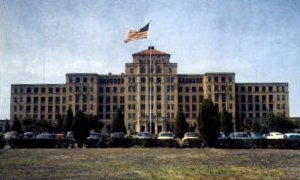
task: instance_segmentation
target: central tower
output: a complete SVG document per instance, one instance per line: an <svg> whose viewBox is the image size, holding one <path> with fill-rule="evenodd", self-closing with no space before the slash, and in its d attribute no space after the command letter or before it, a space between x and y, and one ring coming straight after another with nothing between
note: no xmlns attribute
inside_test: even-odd
<svg viewBox="0 0 300 180"><path fill-rule="evenodd" d="M142 131L146 131L150 132L150 109L151 107L152 119L152 132L155 133L169 129L167 122L175 122L175 112L177 112L177 63L170 63L170 54L157 50L152 45L147 49L132 55L133 59L133 63L126 63L125 78L125 97L125 118L127 120L128 128L136 129L138 132ZM150 98L150 87L152 92ZM151 55L151 64L150 61L150 53ZM151 97L151 103L149 102Z"/></svg>

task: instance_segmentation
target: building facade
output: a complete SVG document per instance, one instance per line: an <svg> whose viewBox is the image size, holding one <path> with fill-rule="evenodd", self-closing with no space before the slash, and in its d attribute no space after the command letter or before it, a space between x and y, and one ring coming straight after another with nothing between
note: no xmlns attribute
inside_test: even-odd
<svg viewBox="0 0 300 180"><path fill-rule="evenodd" d="M104 75L85 73L78 73L66 74L66 84L13 84L11 87L11 119L18 118L23 119L26 115L37 119L48 119L54 122L58 114L64 115L70 107L74 112L81 110L89 114L97 115L105 124L104 130L109 132L114 110L117 106L124 112L125 122L128 130L137 131L150 131L149 117L151 111L152 117L152 131L156 133L173 129L175 125L176 114L180 108L182 109L189 125L195 127L199 113L200 106L204 99L209 99L213 101L220 112L226 110L231 113L235 117L236 112L243 113L246 120L255 121L261 120L270 113L282 113L289 117L289 106L288 83L235 83L235 73L219 73L191 74L177 74L177 63L170 62L170 54L157 50L152 46L145 50L132 55L134 61L125 64L125 73L117 75L110 74Z"/></svg>

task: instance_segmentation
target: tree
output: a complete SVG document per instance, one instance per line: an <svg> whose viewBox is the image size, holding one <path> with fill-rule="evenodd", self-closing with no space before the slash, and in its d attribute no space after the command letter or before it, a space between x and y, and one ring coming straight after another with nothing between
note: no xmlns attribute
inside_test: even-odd
<svg viewBox="0 0 300 180"><path fill-rule="evenodd" d="M244 131L244 114L238 111L238 110L236 111L235 120L235 127L236 131Z"/></svg>
<svg viewBox="0 0 300 180"><path fill-rule="evenodd" d="M72 128L74 136L74 139L77 141L79 149L80 148L82 148L84 142L89 135L89 126L88 119L80 109L77 113L76 113L74 122Z"/></svg>
<svg viewBox="0 0 300 180"><path fill-rule="evenodd" d="M232 114L228 112L226 110L224 111L220 114L221 130L222 131L226 134L230 134L228 133L233 132L233 125L232 118Z"/></svg>
<svg viewBox="0 0 300 180"><path fill-rule="evenodd" d="M23 132L22 125L19 119L17 118L15 118L13 122L12 126L11 130L12 128L12 131L17 131L15 132L22 133Z"/></svg>
<svg viewBox="0 0 300 180"><path fill-rule="evenodd" d="M74 117L73 113L71 109L68 109L67 114L64 119L63 124L63 132L65 133L71 130L73 122Z"/></svg>
<svg viewBox="0 0 300 180"><path fill-rule="evenodd" d="M22 126L24 131L27 132L35 132L36 130L36 124L37 120L34 118L27 116L22 120Z"/></svg>
<svg viewBox="0 0 300 180"><path fill-rule="evenodd" d="M189 127L186 121L183 111L180 109L177 113L176 120L175 129L175 133L176 137L183 138L185 131L186 133L189 129Z"/></svg>
<svg viewBox="0 0 300 180"><path fill-rule="evenodd" d="M261 129L260 124L259 122L254 122L252 125L252 132L260 132Z"/></svg>
<svg viewBox="0 0 300 180"><path fill-rule="evenodd" d="M112 132L122 132L126 134L127 130L126 132L126 129L124 121L124 117L120 109L118 108L116 108L113 116L112 127Z"/></svg>
<svg viewBox="0 0 300 180"><path fill-rule="evenodd" d="M199 130L200 133L203 138L207 143L209 147L211 147L216 144L218 136L219 136L220 132L220 127L219 114L217 109L214 105L212 101L207 99L205 100L204 100L200 108L200 113L198 118Z"/></svg>
<svg viewBox="0 0 300 180"><path fill-rule="evenodd" d="M261 126L263 132L265 133L275 131L283 132L291 130L295 128L295 126L292 121L286 118L284 114L278 113L280 114L275 115L272 113L270 114L269 114L267 118L262 122Z"/></svg>
<svg viewBox="0 0 300 180"><path fill-rule="evenodd" d="M6 132L10 131L11 127L9 122L10 121L6 119L5 129L5 133Z"/></svg>
<svg viewBox="0 0 300 180"><path fill-rule="evenodd" d="M97 118L99 117L94 115L90 115L88 116L89 126L90 130L94 130L96 132L100 132L101 130L104 126L103 122L101 122L99 118Z"/></svg>
<svg viewBox="0 0 300 180"><path fill-rule="evenodd" d="M55 128L56 131L60 133L63 132L63 124L64 118L61 114L57 114L56 116L56 120L57 122Z"/></svg>
<svg viewBox="0 0 300 180"><path fill-rule="evenodd" d="M54 129L52 124L51 121L46 120L42 119L41 120L37 120L35 126L36 133L37 132L52 132L53 130Z"/></svg>

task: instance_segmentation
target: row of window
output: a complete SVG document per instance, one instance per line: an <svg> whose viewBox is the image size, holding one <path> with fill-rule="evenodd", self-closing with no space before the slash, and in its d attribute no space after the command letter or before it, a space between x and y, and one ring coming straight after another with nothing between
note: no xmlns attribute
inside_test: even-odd
<svg viewBox="0 0 300 180"><path fill-rule="evenodd" d="M34 96L35 97L27 96L26 99L26 103L29 104L33 102L35 104L37 104L42 103L42 104L46 103L46 99L48 103L51 104L54 102L57 104L61 103L59 102L66 103L66 99L64 95L62 98L59 96L42 97ZM23 103L23 97L14 97L14 101L16 104L20 104Z"/></svg>
<svg viewBox="0 0 300 180"><path fill-rule="evenodd" d="M203 79L199 77L200 78L193 78L183 77L179 77L178 80L179 83L182 84L198 84L203 82Z"/></svg>
<svg viewBox="0 0 300 180"><path fill-rule="evenodd" d="M103 97L105 96L100 96L98 97L98 101L101 105L103 103L104 105L104 103L108 104L112 102L113 103L118 103L119 100L120 103L124 103L125 101L124 96L109 96ZM128 96L128 98L130 97L132 96Z"/></svg>
<svg viewBox="0 0 300 180"><path fill-rule="evenodd" d="M246 104L241 104L241 109L242 111L246 111L246 107L247 107L248 112L249 111L254 111L252 110L258 111L262 110L263 111L268 111L273 112L274 108L274 105L273 104L269 104L268 108L267 105L268 104L261 104L263 105L257 104L249 104L246 106ZM286 105L284 104L277 104L277 109L280 110L280 109L284 110L286 109Z"/></svg>
<svg viewBox="0 0 300 180"><path fill-rule="evenodd" d="M161 74L162 72L162 70L160 66L153 67L152 65L151 70L152 75L155 71L156 74ZM150 73L150 66L145 67L145 65L141 65L140 68L140 73L142 74L146 74L146 70L147 68L147 72ZM168 69L168 73L171 74L172 74L172 69L170 66ZM130 70L131 75L132 74L134 73L134 69L132 67Z"/></svg>
<svg viewBox="0 0 300 180"><path fill-rule="evenodd" d="M19 94L25 93L30 94L47 93L51 94L54 93L66 93L66 88L64 87L27 87L25 88L21 87L19 88L14 88L13 90L14 94L16 94L21 93Z"/></svg>
<svg viewBox="0 0 300 180"><path fill-rule="evenodd" d="M69 77L69 83L75 82L76 83L85 83L89 82L93 83L94 81L94 77Z"/></svg>
<svg viewBox="0 0 300 180"><path fill-rule="evenodd" d="M42 112L40 113L45 113L47 111L49 113L54 113L52 112L59 113L60 111L60 106L39 106L41 107L37 106L33 106L33 108L30 106L14 106L14 112L21 111L25 110L26 113L31 113L31 112L35 113ZM66 112L66 106L62 106L62 112Z"/></svg>
<svg viewBox="0 0 300 180"><path fill-rule="evenodd" d="M146 77L140 77L140 81L138 82L142 83L151 82L149 81L154 82L154 80L155 78L156 80L155 82L158 83L162 83L164 78L164 77L155 77L157 78L153 77L150 78ZM165 80L164 82L170 83L174 82L174 77L172 76L167 76L169 77L165 77ZM129 77L128 80L129 83L136 83L136 78L134 77Z"/></svg>
<svg viewBox="0 0 300 180"><path fill-rule="evenodd" d="M111 93L109 92L118 93L123 93L125 89L123 88L125 87L99 87L99 93L104 93L102 92Z"/></svg>
<svg viewBox="0 0 300 180"><path fill-rule="evenodd" d="M237 91L242 92L285 92L285 86L275 86L277 87L269 86L237 86Z"/></svg>
<svg viewBox="0 0 300 180"><path fill-rule="evenodd" d="M122 84L124 83L124 79L120 77L116 78L107 77L105 78L99 78L98 82L101 84ZM71 83L90 83L88 82L93 83L94 81L94 77L69 77L69 78L68 82Z"/></svg>
<svg viewBox="0 0 300 180"><path fill-rule="evenodd" d="M277 98L277 101L284 101L286 100L286 96L285 95L267 95L269 96L265 95L260 95L262 96L256 95L241 95L240 98L242 103L245 103L247 99L249 104L250 103L254 101L255 102L261 102L259 101L265 102L268 98L269 102L273 102L274 98L274 96ZM238 102L239 97L240 96L236 96L237 100Z"/></svg>
<svg viewBox="0 0 300 180"><path fill-rule="evenodd" d="M213 82L211 81L218 82L232 82L233 81L233 77L232 76L228 76L228 77L223 76L219 77L221 76L216 76L214 77L208 76L208 82Z"/></svg>

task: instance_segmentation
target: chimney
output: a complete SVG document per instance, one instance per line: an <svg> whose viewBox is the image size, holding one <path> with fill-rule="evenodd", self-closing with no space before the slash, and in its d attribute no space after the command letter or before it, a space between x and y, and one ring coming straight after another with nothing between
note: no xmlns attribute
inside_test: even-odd
<svg viewBox="0 0 300 180"><path fill-rule="evenodd" d="M154 47L155 46L150 46L148 47L149 51L151 48L153 51Z"/></svg>

